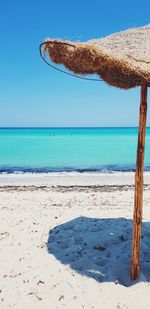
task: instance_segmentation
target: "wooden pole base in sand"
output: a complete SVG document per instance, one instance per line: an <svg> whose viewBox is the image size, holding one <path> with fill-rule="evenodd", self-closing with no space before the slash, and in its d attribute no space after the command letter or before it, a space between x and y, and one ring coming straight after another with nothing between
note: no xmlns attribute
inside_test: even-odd
<svg viewBox="0 0 150 309"><path fill-rule="evenodd" d="M144 155L145 137L146 127L147 105L147 86L142 84L141 89L140 109L139 122L138 142L137 151L136 171L135 178L135 186L134 205L133 226L132 252L132 267L131 276L132 280L134 280L139 276L140 272L140 246L141 236L142 214L143 192L143 182L144 160Z"/></svg>

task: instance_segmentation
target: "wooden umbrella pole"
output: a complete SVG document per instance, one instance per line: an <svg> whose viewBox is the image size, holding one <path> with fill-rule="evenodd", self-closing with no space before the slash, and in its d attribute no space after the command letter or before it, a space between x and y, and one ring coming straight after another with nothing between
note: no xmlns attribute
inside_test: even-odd
<svg viewBox="0 0 150 309"><path fill-rule="evenodd" d="M134 205L133 226L132 252L132 267L131 276L132 280L134 280L139 276L140 270L140 247L141 235L142 215L143 193L143 179L144 163L144 159L145 137L146 128L147 106L147 85L142 85L141 88L140 110L139 121L138 143L137 150L136 172L135 177L135 186Z"/></svg>

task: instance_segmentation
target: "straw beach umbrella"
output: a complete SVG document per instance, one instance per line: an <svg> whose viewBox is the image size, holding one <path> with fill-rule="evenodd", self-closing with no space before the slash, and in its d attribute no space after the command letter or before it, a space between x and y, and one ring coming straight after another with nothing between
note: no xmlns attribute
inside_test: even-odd
<svg viewBox="0 0 150 309"><path fill-rule="evenodd" d="M132 267L131 276L133 280L139 276L140 270L140 248L141 234L142 214L143 192L143 181L144 159L145 134L146 128L147 104L147 90L150 85L150 25L148 25L143 27L130 29L125 31L110 35L104 38L91 40L86 42L80 43L69 42L56 39L47 39L40 46L41 56L43 57L43 52L47 52L50 59L57 64L62 64L74 74L80 74L80 77L86 78L86 74L97 74L99 78L103 80L110 85L124 89L132 88L137 86L141 86L141 93L139 117L139 124L138 139L135 182L134 208L133 225L132 256Z"/></svg>

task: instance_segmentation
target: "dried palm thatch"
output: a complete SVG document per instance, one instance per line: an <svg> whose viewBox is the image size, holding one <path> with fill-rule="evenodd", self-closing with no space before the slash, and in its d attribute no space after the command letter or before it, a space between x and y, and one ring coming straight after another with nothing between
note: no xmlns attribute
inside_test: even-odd
<svg viewBox="0 0 150 309"><path fill-rule="evenodd" d="M150 24L144 27L129 29L129 30L110 35L104 38L92 40L84 43L74 43L67 41L46 39L44 46L44 51L48 53L50 59L55 63L65 65L65 67L75 73L84 75L89 74L96 74L109 84L121 88L128 89L143 84L150 86Z"/></svg>

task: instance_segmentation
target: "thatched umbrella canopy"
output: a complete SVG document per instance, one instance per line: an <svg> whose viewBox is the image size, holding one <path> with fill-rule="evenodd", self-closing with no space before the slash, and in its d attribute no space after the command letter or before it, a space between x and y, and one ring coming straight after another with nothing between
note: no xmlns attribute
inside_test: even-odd
<svg viewBox="0 0 150 309"><path fill-rule="evenodd" d="M54 63L66 65L65 67L77 74L85 75L94 73L98 75L109 84L117 87L126 89L146 83L150 87L150 25L139 28L131 29L99 39L91 40L87 42L80 43L58 40L51 40L49 39L45 40L44 50L48 52L49 56Z"/></svg>
<svg viewBox="0 0 150 309"><path fill-rule="evenodd" d="M139 122L139 129L137 153L137 157L135 181L135 195L134 210L133 231L132 254L132 279L136 279L138 277L140 270L140 246L141 234L142 212L143 188L144 153L147 106L147 88L150 87L150 25L132 29L107 36L105 38L90 40L86 42L72 42L55 39L48 39L43 42L40 47L43 47L43 51L48 53L50 59L57 64L62 64L73 73L85 76L87 74L96 74L103 80L109 84L116 87L127 89L141 85L140 117Z"/></svg>

